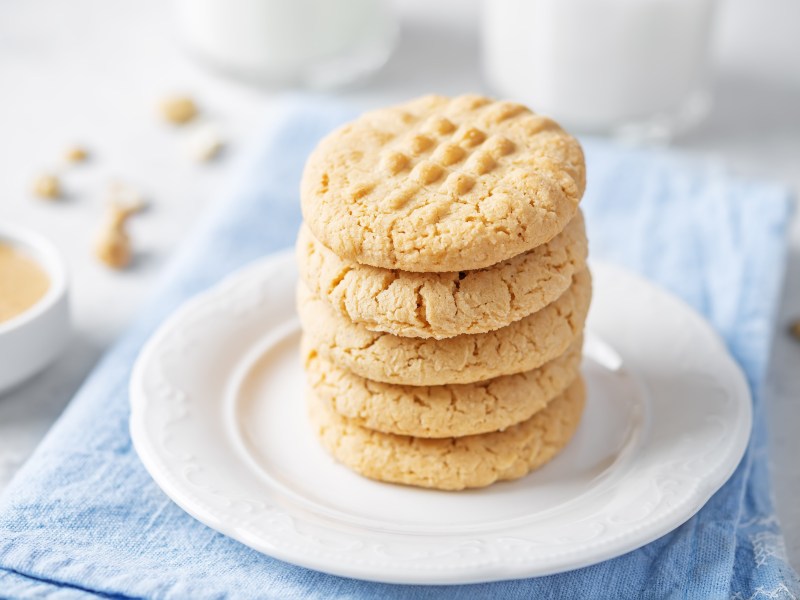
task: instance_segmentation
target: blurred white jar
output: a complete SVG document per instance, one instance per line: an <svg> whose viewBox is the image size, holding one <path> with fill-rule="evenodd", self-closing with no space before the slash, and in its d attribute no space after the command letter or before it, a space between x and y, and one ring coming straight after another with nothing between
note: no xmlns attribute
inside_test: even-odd
<svg viewBox="0 0 800 600"><path fill-rule="evenodd" d="M583 132L610 133L647 138L662 138L686 128L704 116L710 105L708 82L709 42L714 0L485 0L483 26L483 66L486 79L499 95L517 98L530 104L534 110L551 115L568 127Z"/></svg>
<svg viewBox="0 0 800 600"><path fill-rule="evenodd" d="M389 58L397 36L396 22L385 0L176 0L177 22L181 38L191 52L218 68L244 78L265 83L329 87L355 80L380 68Z"/></svg>

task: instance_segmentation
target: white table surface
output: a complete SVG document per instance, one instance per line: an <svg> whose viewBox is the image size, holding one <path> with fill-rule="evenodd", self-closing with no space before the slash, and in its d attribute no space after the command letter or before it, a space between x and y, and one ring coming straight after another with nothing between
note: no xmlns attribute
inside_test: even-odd
<svg viewBox="0 0 800 600"><path fill-rule="evenodd" d="M169 3L152 0L70 0L19 0L0 3L0 218L33 227L57 242L72 272L73 312L77 331L69 351L44 374L0 399L0 489L5 486L63 409L104 349L114 340L150 292L151 284L205 204L224 190L243 150L274 102L275 92L247 87L206 71L184 55L174 39ZM714 43L717 67L715 76L716 106L705 123L673 145L698 154L719 157L740 173L784 180L800 191L800 3L796 0L721 1ZM398 50L386 68L364 85L336 94L365 106L378 105L432 91L452 93L481 89L476 0L397 0L403 28ZM800 566L800 411L798 407L800 346L781 330L776 337L768 392L775 495L791 561ZM132 232L141 255L132 270L122 273L109 272L92 258L89 245L101 219L106 185L115 179L132 183L150 198L153 209L133 222ZM167 93L186 90L197 98L211 119L223 129L231 147L221 162L203 166L190 162L183 149L186 134L159 123L153 106ZM58 168L66 145L82 141L94 152L91 163L65 171L64 182L70 197L62 203L48 204L30 197L32 177L43 170ZM795 219L791 236L790 259L779 325L800 314L800 220Z"/></svg>

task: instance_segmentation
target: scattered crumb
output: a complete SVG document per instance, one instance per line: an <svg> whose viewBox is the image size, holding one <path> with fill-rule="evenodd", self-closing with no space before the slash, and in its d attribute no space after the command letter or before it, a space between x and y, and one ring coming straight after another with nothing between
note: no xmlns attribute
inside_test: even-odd
<svg viewBox="0 0 800 600"><path fill-rule="evenodd" d="M112 198L107 218L97 238L95 246L95 255L104 264L115 269L123 269L129 265L133 255L131 238L125 229L127 221L132 215L142 211L145 207L145 203L140 199L130 203L122 203Z"/></svg>
<svg viewBox="0 0 800 600"><path fill-rule="evenodd" d="M800 341L800 319L799 319L792 322L789 327L789 332L796 340Z"/></svg>
<svg viewBox="0 0 800 600"><path fill-rule="evenodd" d="M64 156L67 161L71 163L78 163L86 161L88 158L89 154L87 149L81 146L75 145L77 146L72 146L67 149Z"/></svg>
<svg viewBox="0 0 800 600"><path fill-rule="evenodd" d="M33 192L37 197L50 200L54 200L61 197L61 187L59 178L55 175L46 173L38 176L34 181L33 188Z"/></svg>
<svg viewBox="0 0 800 600"><path fill-rule="evenodd" d="M190 133L187 142L187 150L191 158L199 162L207 162L217 157L224 146L224 142L217 128L211 125L203 125Z"/></svg>
<svg viewBox="0 0 800 600"><path fill-rule="evenodd" d="M172 124L185 124L193 120L198 115L198 109L196 104L193 99L187 96L170 96L161 101L160 109L163 117Z"/></svg>
<svg viewBox="0 0 800 600"><path fill-rule="evenodd" d="M129 236L123 229L107 228L102 231L96 242L95 251L96 257L107 266L111 268L120 270L126 267L130 264L132 256L132 244Z"/></svg>

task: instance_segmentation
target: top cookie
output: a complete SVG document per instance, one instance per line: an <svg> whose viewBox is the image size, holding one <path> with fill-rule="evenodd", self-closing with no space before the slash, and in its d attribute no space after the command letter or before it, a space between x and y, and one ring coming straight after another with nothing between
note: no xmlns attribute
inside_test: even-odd
<svg viewBox="0 0 800 600"><path fill-rule="evenodd" d="M585 186L584 157L578 142L551 120L515 103L492 101L481 96L469 95L456 97L426 96L402 105L370 112L325 137L308 159L300 186L303 215L315 237L340 257L372 266L418 272L439 272L481 269L505 260L549 241L574 217Z"/></svg>

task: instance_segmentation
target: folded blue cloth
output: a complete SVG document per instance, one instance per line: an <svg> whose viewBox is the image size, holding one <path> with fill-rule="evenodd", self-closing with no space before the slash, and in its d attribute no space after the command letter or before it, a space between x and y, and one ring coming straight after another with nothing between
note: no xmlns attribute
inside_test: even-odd
<svg viewBox="0 0 800 600"><path fill-rule="evenodd" d="M277 120L235 192L219 203L163 274L158 294L139 319L97 366L67 410L0 499L0 597L21 598L147 597L162 598L454 597L577 598L792 598L800 595L797 577L785 561L783 543L770 496L762 389L785 260L785 236L790 207L789 194L779 186L734 179L719 168L659 152L625 149L593 141L586 142L589 184L584 203L593 255L621 263L670 289L708 317L744 369L754 393L755 425L750 446L735 474L695 517L674 531L640 549L601 564L560 575L497 583L442 587L384 585L336 577L296 567L258 553L200 524L170 501L151 480L133 450L128 431L127 381L137 352L154 329L179 303L247 262L292 244L300 218L297 191L303 160L321 135L352 114L325 104L299 100Z"/></svg>

